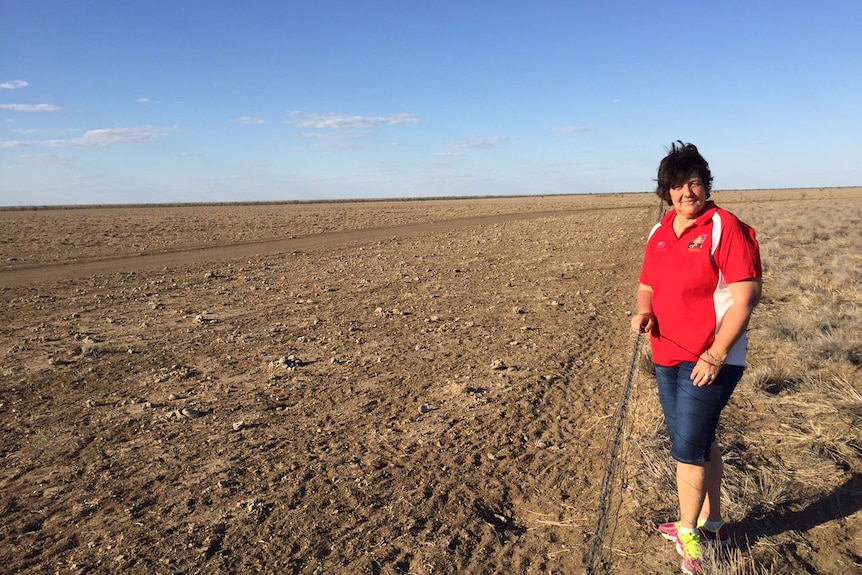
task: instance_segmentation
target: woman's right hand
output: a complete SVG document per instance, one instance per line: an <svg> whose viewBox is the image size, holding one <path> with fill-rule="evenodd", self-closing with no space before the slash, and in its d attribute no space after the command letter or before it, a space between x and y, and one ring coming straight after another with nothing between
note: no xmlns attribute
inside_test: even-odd
<svg viewBox="0 0 862 575"><path fill-rule="evenodd" d="M650 333L654 324L654 315L650 312L645 312L643 313L638 313L632 316L631 323L632 331L637 334L642 333Z"/></svg>

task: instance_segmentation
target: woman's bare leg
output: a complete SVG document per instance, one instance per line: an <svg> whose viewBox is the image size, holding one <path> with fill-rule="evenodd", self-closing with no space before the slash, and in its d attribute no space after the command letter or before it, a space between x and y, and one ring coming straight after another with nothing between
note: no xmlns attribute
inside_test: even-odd
<svg viewBox="0 0 862 575"><path fill-rule="evenodd" d="M721 494L721 485L723 477L723 469L722 452L717 442L715 440L710 447L710 460L705 466L705 499L700 513L700 517L709 521L716 521L722 519L720 498Z"/></svg>
<svg viewBox="0 0 862 575"><path fill-rule="evenodd" d="M722 454L717 442L713 442L710 448L710 461L698 464L677 463L677 486L680 509L680 523L683 528L696 528L698 516L706 520L721 520L720 494L723 469Z"/></svg>
<svg viewBox="0 0 862 575"><path fill-rule="evenodd" d="M690 464L677 462L677 486L680 509L680 526L684 528L693 529L697 527L697 520L704 505L706 496L706 464Z"/></svg>

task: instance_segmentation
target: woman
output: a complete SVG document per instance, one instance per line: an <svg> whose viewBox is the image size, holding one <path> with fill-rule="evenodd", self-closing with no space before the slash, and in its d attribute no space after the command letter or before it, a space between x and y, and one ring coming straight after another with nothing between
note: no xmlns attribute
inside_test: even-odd
<svg viewBox="0 0 862 575"><path fill-rule="evenodd" d="M682 569L686 574L703 572L699 545L704 542L726 545L730 539L720 511L720 494L723 466L716 435L719 416L746 368L747 328L750 317L761 296L761 262L754 230L709 200L713 179L708 164L694 145L677 142L659 164L656 193L672 208L649 233L637 295L637 312L630 323L635 332L649 333L660 399L671 442L671 455L677 462L676 474L680 520L659 526L661 535L673 541L683 558Z"/></svg>

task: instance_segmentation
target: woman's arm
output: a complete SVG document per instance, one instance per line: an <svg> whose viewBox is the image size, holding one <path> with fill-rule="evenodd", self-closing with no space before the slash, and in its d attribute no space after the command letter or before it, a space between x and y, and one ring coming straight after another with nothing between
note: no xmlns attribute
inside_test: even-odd
<svg viewBox="0 0 862 575"><path fill-rule="evenodd" d="M654 319L652 305L653 290L649 285L639 284L636 296L636 314L632 316L631 325L632 331L636 333L650 333L654 324Z"/></svg>
<svg viewBox="0 0 862 575"><path fill-rule="evenodd" d="M747 329L752 312L760 300L762 292L762 282L760 278L756 278L728 284L733 302L725 315L720 328L711 347L702 353L691 375L694 384L698 386L707 385L713 381L731 348ZM707 379L708 375L712 375L712 379Z"/></svg>

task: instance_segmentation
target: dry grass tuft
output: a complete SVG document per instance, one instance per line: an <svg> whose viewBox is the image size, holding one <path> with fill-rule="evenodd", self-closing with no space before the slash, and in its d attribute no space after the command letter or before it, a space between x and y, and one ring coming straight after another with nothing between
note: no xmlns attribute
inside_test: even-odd
<svg viewBox="0 0 862 575"><path fill-rule="evenodd" d="M742 381L742 385L748 384L754 389L772 395L779 395L785 392L791 392L800 388L803 384L803 377L796 371L789 369L785 364L776 364L772 365L762 365L750 368L746 371Z"/></svg>

